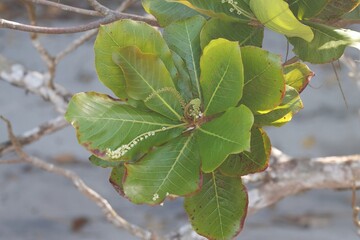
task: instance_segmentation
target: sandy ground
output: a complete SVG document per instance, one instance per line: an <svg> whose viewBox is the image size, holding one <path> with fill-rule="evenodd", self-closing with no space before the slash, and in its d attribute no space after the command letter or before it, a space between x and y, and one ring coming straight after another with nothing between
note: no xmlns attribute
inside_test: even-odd
<svg viewBox="0 0 360 240"><path fill-rule="evenodd" d="M1 165L0 170L0 239L13 240L40 240L45 239L58 240L69 239L73 240L90 239L112 240L117 239L136 239L124 231L118 230L106 221L100 210L89 200L76 191L68 180L25 165ZM355 80L347 78L347 72L344 66L339 74L350 109L345 108L331 65L311 67L317 73L311 84L302 95L305 107L294 119L291 123L281 128L268 128L273 145L294 156L321 156L354 154L360 152L360 90ZM349 191L340 192L327 190L304 193L284 200L275 206L248 217L242 235L237 239L250 240L266 239L271 240L300 240L304 239L321 240L350 240L359 238L353 225ZM24 148L30 153L44 158L48 161L57 163L76 172L93 188L109 200L118 212L130 221L155 231L170 232L188 221L182 207L182 200L167 202L161 207L136 206L118 196L108 181L109 170L95 167L88 163L88 153L77 144L73 128L67 128ZM32 95L0 81L0 113L10 119L13 123L16 133L21 133L57 116L51 105ZM107 89L98 82L94 71L92 42L89 42L65 59L59 66L56 80L73 92L93 90L110 93ZM28 34L5 30L0 30L0 53L17 62L23 64L30 69L44 70L44 66L28 40ZM280 36L267 31L265 48L285 56L286 41ZM74 36L45 36L41 39L52 52L56 52L68 43ZM0 142L7 140L4 124L0 123ZM347 51L353 58L360 59L358 52Z"/></svg>

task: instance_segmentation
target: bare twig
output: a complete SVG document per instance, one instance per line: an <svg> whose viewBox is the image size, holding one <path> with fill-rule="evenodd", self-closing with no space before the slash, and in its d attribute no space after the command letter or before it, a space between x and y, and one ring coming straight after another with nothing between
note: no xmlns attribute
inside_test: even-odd
<svg viewBox="0 0 360 240"><path fill-rule="evenodd" d="M92 8L104 16L108 15L111 11L111 10L98 2L99 1L93 0L87 0L87 1Z"/></svg>
<svg viewBox="0 0 360 240"><path fill-rule="evenodd" d="M60 130L67 126L68 124L62 116L56 118L42 124L31 130L26 132L21 135L16 137L19 143L23 146L31 143L38 140L42 137ZM15 150L13 145L11 141L9 140L0 144L0 156L8 152L13 151Z"/></svg>
<svg viewBox="0 0 360 240"><path fill-rule="evenodd" d="M54 34L67 34L87 31L93 29L98 28L101 24L106 24L122 19L130 19L147 23L153 26L159 26L156 20L146 17L125 13L120 13L113 11L110 14L98 20L85 24L77 26L67 27L49 27L33 26L3 19L0 19L0 28L6 28L21 31L37 33Z"/></svg>
<svg viewBox="0 0 360 240"><path fill-rule="evenodd" d="M24 0L32 3L45 5L58 8L64 11L74 12L75 13L79 14L92 16L97 17L103 16L102 14L97 11L89 10L75 7L59 3L46 0Z"/></svg>
<svg viewBox="0 0 360 240"><path fill-rule="evenodd" d="M93 29L83 34L83 35L76 39L63 50L57 54L57 55L55 58L55 63L57 64L67 55L72 52L96 35L97 31L97 29Z"/></svg>
<svg viewBox="0 0 360 240"><path fill-rule="evenodd" d="M93 29L83 34L83 35L76 39L70 44L62 51L55 57L55 62L57 63L67 55L78 48L80 46L85 42L89 40L94 36L96 35L97 31L97 29ZM127 0L123 2L116 11L121 12L125 11L134 1L135 0Z"/></svg>
<svg viewBox="0 0 360 240"><path fill-rule="evenodd" d="M25 162L21 159L7 159L5 160L0 160L0 164L17 164Z"/></svg>
<svg viewBox="0 0 360 240"><path fill-rule="evenodd" d="M153 235L151 232L144 229L128 222L120 216L119 216L106 199L84 183L84 181L75 173L69 170L62 168L58 167L53 164L48 163L38 158L29 155L22 150L22 146L13 133L10 121L0 115L0 119L4 120L7 125L8 132L9 138L15 148L16 153L24 162L32 165L33 166L55 174L60 175L72 181L76 188L88 198L94 202L100 207L108 220L114 225L119 228L125 229L132 234L142 239L152 239ZM9 162L13 164L13 161Z"/></svg>
<svg viewBox="0 0 360 240"><path fill-rule="evenodd" d="M46 81L48 78L47 74L43 74L36 71L27 71L22 65L18 64L13 64L8 60L0 55L0 78L9 83L16 86L24 89L41 97L46 100L51 102L59 113L64 113L67 106L68 100L71 95L68 91L61 86L62 85L55 84L53 89L48 86Z"/></svg>
<svg viewBox="0 0 360 240"><path fill-rule="evenodd" d="M46 48L42 45L38 38L38 34L36 33L31 33L30 36L31 36L31 40L33 45L39 53L41 57L47 66L48 69L49 79L47 79L47 84L50 88L54 89L54 82L53 82L55 77L56 65L54 57L50 55ZM31 25L35 26L37 23L36 18L35 7L33 3L25 0L22 0L27 10Z"/></svg>

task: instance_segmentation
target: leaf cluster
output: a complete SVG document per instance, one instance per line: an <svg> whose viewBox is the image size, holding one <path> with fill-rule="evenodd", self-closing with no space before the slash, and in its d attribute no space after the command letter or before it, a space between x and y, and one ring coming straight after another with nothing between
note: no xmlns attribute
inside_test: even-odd
<svg viewBox="0 0 360 240"><path fill-rule="evenodd" d="M347 31L338 30L314 21L313 19L329 19L331 11L327 9L337 1L320 1L314 5L320 9L307 8L308 1L288 1L276 0L277 4L261 0L206 0L143 0L144 8L156 17L163 29L161 33L147 24L130 20L124 20L101 26L95 44L95 65L100 81L114 93L115 98L95 92L79 93L72 98L65 117L75 127L79 143L92 153L90 161L97 166L113 168L110 181L117 191L134 203L155 205L164 203L165 198L185 197L185 209L195 230L200 234L211 239L230 239L240 232L246 215L248 202L247 191L241 180L241 176L265 170L268 165L271 148L270 141L263 126L281 126L287 123L303 106L299 95L309 82L314 73L302 62L283 65L281 57L262 49L264 26L285 35L294 46L295 53L305 61L320 63L334 60L343 53L343 48L357 40ZM341 17L352 8L357 7L358 2L351 5L341 5L342 15L338 12L336 17ZM316 49L320 54L311 54Z"/></svg>

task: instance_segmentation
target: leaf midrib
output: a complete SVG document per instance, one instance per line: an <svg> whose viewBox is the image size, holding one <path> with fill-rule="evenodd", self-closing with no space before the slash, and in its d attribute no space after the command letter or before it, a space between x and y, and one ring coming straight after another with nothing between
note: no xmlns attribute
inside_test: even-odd
<svg viewBox="0 0 360 240"><path fill-rule="evenodd" d="M153 125L160 126L177 126L173 124L163 123L149 122L145 121L133 120L126 119L110 118L102 117L84 116L72 116L73 118L82 119L86 119L101 120L116 121L127 122L143 124Z"/></svg>
<svg viewBox="0 0 360 240"><path fill-rule="evenodd" d="M183 154L183 153L190 141L194 135L192 133L192 135L188 137L188 138L184 144L175 160L167 174L164 178L157 190L156 189L155 193L159 193L158 192L164 184L169 177L171 172L173 171L175 166L178 162L180 158Z"/></svg>
<svg viewBox="0 0 360 240"><path fill-rule="evenodd" d="M155 94L172 113L180 120L182 119L180 115L165 101L166 100L162 98L148 82L143 76L143 75L138 72L136 68L134 68L130 62L120 54L119 55L133 70L147 85L151 90L153 94Z"/></svg>
<svg viewBox="0 0 360 240"><path fill-rule="evenodd" d="M186 20L185 22L185 26L187 37L188 42L190 51L191 54L190 54L192 62L192 63L194 70L194 78L196 85L196 86L198 93L200 99L202 99L200 88L198 76L198 73L195 62L193 48L191 42L190 36Z"/></svg>
<svg viewBox="0 0 360 240"><path fill-rule="evenodd" d="M211 136L219 138L228 142L230 142L237 145L239 145L241 144L230 139L228 139L224 137L214 133L208 131L203 129L200 127L197 129L200 130L202 132Z"/></svg>
<svg viewBox="0 0 360 240"><path fill-rule="evenodd" d="M217 210L220 224L220 228L222 237L223 240L224 238L224 234L222 220L222 216L220 211L219 196L218 194L216 181L215 177L215 173L213 171L212 174L212 178L214 189L216 202L217 206Z"/></svg>
<svg viewBox="0 0 360 240"><path fill-rule="evenodd" d="M228 71L230 64L230 60L231 56L229 56L226 68L222 76L220 81L218 83L210 99L204 112L204 114L206 114L213 100L213 99L215 96L220 86L224 80L224 78Z"/></svg>

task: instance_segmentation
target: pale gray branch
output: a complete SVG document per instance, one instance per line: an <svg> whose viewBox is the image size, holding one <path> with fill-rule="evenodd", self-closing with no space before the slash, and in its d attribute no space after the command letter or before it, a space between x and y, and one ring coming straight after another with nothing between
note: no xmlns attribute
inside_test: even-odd
<svg viewBox="0 0 360 240"><path fill-rule="evenodd" d="M32 3L45 5L58 8L64 11L74 12L74 13L92 16L98 17L103 16L102 14L97 11L89 10L75 7L63 4L56 2L45 0L24 0Z"/></svg>
<svg viewBox="0 0 360 240"><path fill-rule="evenodd" d="M104 16L108 15L111 11L110 9L101 4L97 1L95 0L87 0L88 4L95 10Z"/></svg>
<svg viewBox="0 0 360 240"><path fill-rule="evenodd" d="M58 117L42 124L38 126L33 129L26 132L17 137L17 138L19 142L22 146L26 145L38 140L42 137L60 130L67 126L68 124L62 115ZM0 156L8 152L16 150L15 149L10 140L7 141L2 143L0 143Z"/></svg>
<svg viewBox="0 0 360 240"><path fill-rule="evenodd" d="M20 23L4 19L0 19L0 28L6 28L21 31L37 33L54 34L66 34L82 32L97 28L101 25L106 24L122 19L130 19L147 23L153 26L159 26L156 20L150 18L132 14L126 13L120 13L115 11L111 11L111 13L100 19L89 23L77 26L65 27L50 27L34 26Z"/></svg>
<svg viewBox="0 0 360 240"><path fill-rule="evenodd" d="M94 36L95 36L98 31L97 29L93 29L83 34L83 35L76 39L70 44L62 51L55 57L55 63L57 63L67 55L78 48L80 46L85 42L92 38ZM121 12L125 11L134 1L135 0L126 0L122 2L122 3L116 10L116 11Z"/></svg>
<svg viewBox="0 0 360 240"><path fill-rule="evenodd" d="M29 71L25 69L22 65L18 64L14 64L0 54L0 78L9 83L16 86L24 89L41 97L46 100L51 102L59 113L64 114L67 106L68 98L72 95L60 85L54 83L54 88L50 88L47 83L48 83L50 77L49 74L45 74L35 71Z"/></svg>

